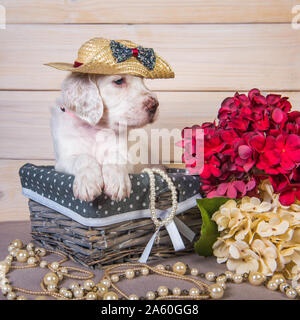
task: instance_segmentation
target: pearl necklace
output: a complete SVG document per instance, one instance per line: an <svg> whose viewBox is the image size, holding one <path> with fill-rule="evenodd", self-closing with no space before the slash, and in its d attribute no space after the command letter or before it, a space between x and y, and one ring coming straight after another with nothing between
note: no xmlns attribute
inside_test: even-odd
<svg viewBox="0 0 300 320"><path fill-rule="evenodd" d="M150 193L150 203L149 205L150 209L151 217L157 229L163 226L167 225L173 220L176 213L177 207L178 206L177 199L177 193L176 188L173 183L169 176L163 171L161 169L155 168L149 169L151 168L146 168L141 172L145 172L147 173L149 177ZM169 216L167 217L163 220L158 220L156 213L155 204L156 195L155 188L155 178L154 173L156 173L160 175L167 183L169 189L171 190L172 204L171 210Z"/></svg>
<svg viewBox="0 0 300 320"><path fill-rule="evenodd" d="M68 260L68 257L63 253L42 248L35 248L32 242L24 246L21 240L16 239L8 247L9 254L4 260L0 262L0 288L4 296L9 300L27 300L27 296L21 295L17 296L16 292L37 296L36 300L46 299L51 296L57 299L76 300L116 300L121 299L138 300L164 300L187 299L219 299L223 297L227 282L237 283L237 284L248 281L252 285L256 286L260 285L264 285L271 291L279 290L291 299L299 298L300 294L300 284L294 288L287 282L282 274L276 274L267 277L258 272L253 272L241 274L234 274L230 270L218 275L212 272L202 273L196 268L191 268L182 262L176 262L173 266L160 264L153 267L146 264L136 263L127 263L109 266L105 268L103 277L99 283L95 284L93 280L94 273L90 271L79 268L68 266L60 266ZM156 291L150 291L146 292L145 296L139 297L135 294L126 294L117 287L117 283L122 280L132 280L137 277L150 275L148 274L158 274L156 275L190 282L196 286L188 290L176 287L171 290L165 286L159 286ZM10 285L10 281L6 277L10 270L17 269L25 269L34 267L48 268L49 272L44 277L40 284L43 291L34 291L25 289ZM66 277L84 281L82 285L77 282L73 282L68 288L59 288L58 285ZM58 261L50 263L40 259L48 253L58 254L62 259ZM85 274L85 276L77 276L68 271L75 271ZM20 263L26 263L26 265L13 265L14 260ZM204 282L203 279L214 283L210 285Z"/></svg>
<svg viewBox="0 0 300 320"><path fill-rule="evenodd" d="M177 209L178 204L177 199L177 193L176 188L169 176L163 170L156 168L145 168L142 172L148 173L149 179L150 192L149 199L150 201L149 206L151 218L156 228L155 232L156 234L155 243L158 244L160 240L159 231L161 227L166 226L174 219ZM154 173L158 174L168 183L168 187L171 191L172 202L172 206L169 214L166 218L162 220L158 220L155 207L156 192L155 191L155 178Z"/></svg>

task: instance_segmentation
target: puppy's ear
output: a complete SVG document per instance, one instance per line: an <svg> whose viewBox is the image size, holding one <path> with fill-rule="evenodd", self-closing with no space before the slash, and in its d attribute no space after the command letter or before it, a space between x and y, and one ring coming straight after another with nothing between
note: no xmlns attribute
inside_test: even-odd
<svg viewBox="0 0 300 320"><path fill-rule="evenodd" d="M89 74L72 73L63 81L62 86L62 100L63 106L76 113L77 116L88 123L93 126L97 124L101 118L103 114L103 103L98 87Z"/></svg>

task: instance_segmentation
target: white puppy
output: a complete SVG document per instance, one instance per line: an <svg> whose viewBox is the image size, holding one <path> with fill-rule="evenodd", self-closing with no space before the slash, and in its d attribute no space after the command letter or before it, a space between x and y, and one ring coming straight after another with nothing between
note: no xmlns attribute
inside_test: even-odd
<svg viewBox="0 0 300 320"><path fill-rule="evenodd" d="M120 148L120 141L116 141L116 137L120 140L124 138L122 133L133 128L138 128L154 121L157 116L158 101L156 95L145 86L143 78L127 75L111 75L107 76L73 73L63 81L61 94L56 107L52 109L51 129L56 159L55 169L75 176L73 187L74 196L85 201L91 201L104 192L114 200L120 200L130 195L131 185L128 173L127 152Z"/></svg>

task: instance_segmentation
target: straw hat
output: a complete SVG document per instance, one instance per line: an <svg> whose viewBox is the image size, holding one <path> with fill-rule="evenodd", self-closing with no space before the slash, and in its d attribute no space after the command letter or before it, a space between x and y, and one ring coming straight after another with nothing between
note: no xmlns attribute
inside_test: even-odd
<svg viewBox="0 0 300 320"><path fill-rule="evenodd" d="M74 64L56 62L45 64L57 69L74 72L97 74L128 74L141 77L154 79L157 78L174 78L174 73L168 63L161 58L152 48L144 48L128 40L110 40L102 38L93 38L82 45L78 52L78 57Z"/></svg>

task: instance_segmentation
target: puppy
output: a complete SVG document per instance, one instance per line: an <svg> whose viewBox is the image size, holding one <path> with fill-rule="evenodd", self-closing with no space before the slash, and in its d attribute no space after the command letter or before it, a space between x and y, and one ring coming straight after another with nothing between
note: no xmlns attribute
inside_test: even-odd
<svg viewBox="0 0 300 320"><path fill-rule="evenodd" d="M74 196L85 201L92 201L103 192L113 199L118 201L130 195L131 185L128 173L133 171L128 160L127 150L119 147L120 141L128 138L122 134L132 128L139 128L154 121L157 117L159 104L156 95L145 86L143 78L129 75L98 75L71 73L62 84L61 96L57 101L57 106L52 109L51 126L51 131L53 139L56 161L55 169L75 176L73 187Z"/></svg>

